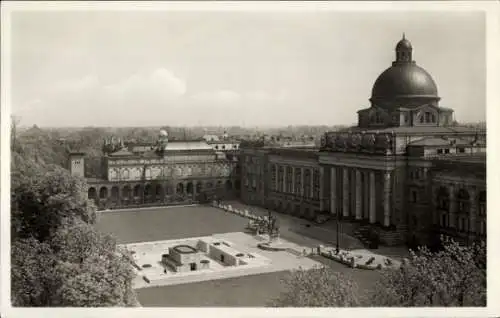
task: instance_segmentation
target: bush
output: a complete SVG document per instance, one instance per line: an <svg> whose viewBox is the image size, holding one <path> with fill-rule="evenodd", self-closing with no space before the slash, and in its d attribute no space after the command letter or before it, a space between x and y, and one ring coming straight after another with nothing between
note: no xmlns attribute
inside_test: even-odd
<svg viewBox="0 0 500 318"><path fill-rule="evenodd" d="M150 264L145 264L141 266L144 268L150 268L153 266Z"/></svg>

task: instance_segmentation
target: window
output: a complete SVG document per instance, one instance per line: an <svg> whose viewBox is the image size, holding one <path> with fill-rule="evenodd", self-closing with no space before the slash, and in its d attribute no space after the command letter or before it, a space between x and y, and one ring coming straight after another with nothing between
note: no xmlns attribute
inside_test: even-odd
<svg viewBox="0 0 500 318"><path fill-rule="evenodd" d="M313 173L313 197L316 201L317 200L319 199L320 185L320 174L318 169L315 169Z"/></svg>
<svg viewBox="0 0 500 318"><path fill-rule="evenodd" d="M445 150L444 148L444 153L447 154L451 153L450 152L450 149L446 148Z"/></svg>
<svg viewBox="0 0 500 318"><path fill-rule="evenodd" d="M225 149L225 145L222 145L222 149L224 150Z"/></svg>
<svg viewBox="0 0 500 318"><path fill-rule="evenodd" d="M459 153L465 153L465 148L461 147L459 147L458 150Z"/></svg>
<svg viewBox="0 0 500 318"><path fill-rule="evenodd" d="M309 198L311 197L311 170L309 169L305 169L304 176L304 197Z"/></svg>
<svg viewBox="0 0 500 318"><path fill-rule="evenodd" d="M437 149L437 154L443 154L443 149Z"/></svg>
<svg viewBox="0 0 500 318"><path fill-rule="evenodd" d="M295 191L293 191L297 194L299 194L301 193L302 183L302 169L300 168L295 168Z"/></svg>
<svg viewBox="0 0 500 318"><path fill-rule="evenodd" d="M424 123L424 118L422 115L420 118L420 123Z"/></svg>
<svg viewBox="0 0 500 318"><path fill-rule="evenodd" d="M431 116L430 112L425 112L425 122L428 123L430 122L430 114Z"/></svg>
<svg viewBox="0 0 500 318"><path fill-rule="evenodd" d="M291 167L287 167L286 172L286 189L288 193L292 193L294 192L293 185L293 168Z"/></svg>
<svg viewBox="0 0 500 318"><path fill-rule="evenodd" d="M276 166L273 164L271 168L271 188L272 190L276 190L277 172Z"/></svg>
<svg viewBox="0 0 500 318"><path fill-rule="evenodd" d="M280 166L278 170L278 187L277 191L279 192L283 192L284 176L284 167L282 166Z"/></svg>
<svg viewBox="0 0 500 318"><path fill-rule="evenodd" d="M414 189L413 188L410 192L410 201L411 203L415 203L417 202L417 198L418 194L416 190Z"/></svg>
<svg viewBox="0 0 500 318"><path fill-rule="evenodd" d="M432 123L436 122L436 119L434 114L431 114L431 121Z"/></svg>
<svg viewBox="0 0 500 318"><path fill-rule="evenodd" d="M407 123L409 122L409 118L408 114L404 114L404 122Z"/></svg>

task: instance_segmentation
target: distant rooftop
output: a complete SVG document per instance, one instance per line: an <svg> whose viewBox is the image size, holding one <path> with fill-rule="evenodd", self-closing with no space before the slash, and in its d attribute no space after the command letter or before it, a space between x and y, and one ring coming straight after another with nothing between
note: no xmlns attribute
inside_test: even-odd
<svg viewBox="0 0 500 318"><path fill-rule="evenodd" d="M487 155L483 152L479 153L465 154L454 154L444 155L433 158L433 160L462 163L467 163L486 164Z"/></svg>

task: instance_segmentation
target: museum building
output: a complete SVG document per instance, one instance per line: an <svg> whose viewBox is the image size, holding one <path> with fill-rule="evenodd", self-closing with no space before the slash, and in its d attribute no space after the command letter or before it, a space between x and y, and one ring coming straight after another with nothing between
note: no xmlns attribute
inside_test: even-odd
<svg viewBox="0 0 500 318"><path fill-rule="evenodd" d="M345 130L325 133L320 149L285 149L266 147L241 149L242 177L241 199L245 202L274 209L281 212L312 219L319 214L327 214L340 219L349 228L363 227L377 231L383 244L397 245L412 241L429 243L442 233L466 241L484 237L486 233L486 132L472 128L453 126L453 109L441 107L437 86L430 74L413 60L413 49L411 43L404 37L395 47L395 60L390 67L380 74L373 86L369 108L358 110L358 125Z"/></svg>
<svg viewBox="0 0 500 318"><path fill-rule="evenodd" d="M208 143L204 140L176 141L169 141L167 131L161 130L156 143L150 144L125 144L121 141L113 139L105 141L103 149L101 178L86 178L88 186L88 197L95 202L96 206L100 209L120 208L137 206L183 204L207 201L216 196L237 198L239 190L239 168L237 142L220 140L225 145L231 145L230 149L219 151L214 147L218 144ZM76 176L85 177L85 154L75 152L70 154L70 172Z"/></svg>

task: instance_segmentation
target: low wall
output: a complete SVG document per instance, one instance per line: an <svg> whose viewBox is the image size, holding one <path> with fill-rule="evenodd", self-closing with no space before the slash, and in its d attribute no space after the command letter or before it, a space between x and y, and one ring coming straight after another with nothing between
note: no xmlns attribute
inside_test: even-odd
<svg viewBox="0 0 500 318"><path fill-rule="evenodd" d="M234 255L230 254L214 245L211 244L210 247L209 254L210 258L211 258L220 262L227 266L237 266L238 264L238 258ZM224 261L221 260L221 256L223 256L224 260Z"/></svg>

